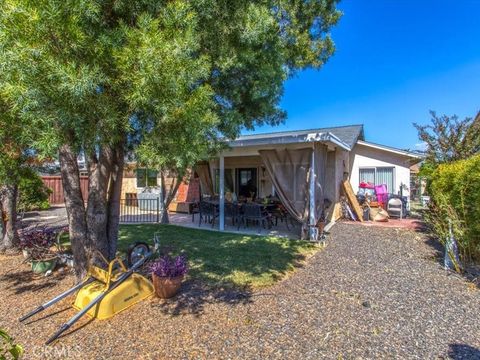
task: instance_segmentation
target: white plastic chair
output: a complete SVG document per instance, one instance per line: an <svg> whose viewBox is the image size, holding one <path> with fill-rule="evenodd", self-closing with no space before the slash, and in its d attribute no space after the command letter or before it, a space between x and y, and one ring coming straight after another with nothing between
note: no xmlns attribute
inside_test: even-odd
<svg viewBox="0 0 480 360"><path fill-rule="evenodd" d="M390 216L393 217L397 217L401 219L403 218L403 205L401 200L397 198L393 198L388 201L387 211Z"/></svg>

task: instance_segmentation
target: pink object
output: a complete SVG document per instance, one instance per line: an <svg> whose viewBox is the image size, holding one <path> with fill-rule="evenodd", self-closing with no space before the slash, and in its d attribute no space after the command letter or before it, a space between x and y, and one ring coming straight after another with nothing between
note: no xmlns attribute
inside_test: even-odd
<svg viewBox="0 0 480 360"><path fill-rule="evenodd" d="M383 185L376 185L375 187L375 191L377 195L381 195L389 193L387 191L387 185L385 184L381 184Z"/></svg>
<svg viewBox="0 0 480 360"><path fill-rule="evenodd" d="M359 185L360 188L373 189L375 188L373 184L365 182L361 182Z"/></svg>
<svg viewBox="0 0 480 360"><path fill-rule="evenodd" d="M384 208L385 208L387 204L388 198L387 185L385 184L380 184L382 185L377 185L375 186L375 190L377 198L378 204Z"/></svg>

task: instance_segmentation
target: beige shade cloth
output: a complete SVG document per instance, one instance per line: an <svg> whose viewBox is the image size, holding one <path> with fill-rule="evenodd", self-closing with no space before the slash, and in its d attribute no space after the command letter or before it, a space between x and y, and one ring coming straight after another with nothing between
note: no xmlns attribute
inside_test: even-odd
<svg viewBox="0 0 480 360"><path fill-rule="evenodd" d="M301 223L303 228L307 227L308 219L308 174L311 161L312 148L303 148L305 149L291 150L287 149L279 150L260 150L259 153L275 188L277 195L286 209L292 217Z"/></svg>
<svg viewBox="0 0 480 360"><path fill-rule="evenodd" d="M214 195L213 184L211 176L210 167L208 163L204 162L205 163L200 163L196 165L195 170L199 177L201 194L203 195L212 196Z"/></svg>

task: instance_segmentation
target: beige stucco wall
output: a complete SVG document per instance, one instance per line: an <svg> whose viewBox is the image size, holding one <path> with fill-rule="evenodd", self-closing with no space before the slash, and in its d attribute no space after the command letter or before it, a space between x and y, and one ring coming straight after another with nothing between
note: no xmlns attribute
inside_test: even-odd
<svg viewBox="0 0 480 360"><path fill-rule="evenodd" d="M355 194L358 190L359 184L361 179L359 177L359 168L378 167L394 167L394 189L388 189L389 192L397 194L400 192L400 185L405 184L409 189L410 185L410 164L411 158L405 155L395 153L367 146L360 144L356 144L351 154L352 160L350 174L350 181ZM409 197L409 190L404 190L402 195Z"/></svg>
<svg viewBox="0 0 480 360"><path fill-rule="evenodd" d="M136 193L141 192L144 188L138 188L135 173L134 166L130 164L130 168L125 171L124 176L122 183L122 199L125 199L127 193ZM165 183L166 191L168 192L173 182L173 178L167 176L165 179ZM157 177L157 183L160 184L160 179L161 178Z"/></svg>

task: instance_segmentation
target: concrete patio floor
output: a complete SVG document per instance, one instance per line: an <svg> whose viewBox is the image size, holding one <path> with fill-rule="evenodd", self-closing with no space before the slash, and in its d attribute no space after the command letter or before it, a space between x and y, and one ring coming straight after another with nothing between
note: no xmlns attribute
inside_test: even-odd
<svg viewBox="0 0 480 360"><path fill-rule="evenodd" d="M274 236L279 237L284 237L294 239L299 239L300 229L298 225L294 227L289 225L289 230L284 222L282 223L279 219L277 227L275 225L270 229L264 228L260 225L255 225L250 223L247 228L243 223L238 228L238 225L233 225L230 219L226 219L224 231L229 232L252 235ZM219 231L218 218L213 227L211 224L203 222L199 226L199 215L195 213L194 221L192 221L192 215L184 213L175 213L171 212L169 215L169 219L171 224L185 227Z"/></svg>

